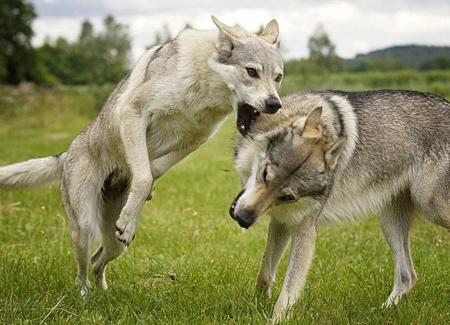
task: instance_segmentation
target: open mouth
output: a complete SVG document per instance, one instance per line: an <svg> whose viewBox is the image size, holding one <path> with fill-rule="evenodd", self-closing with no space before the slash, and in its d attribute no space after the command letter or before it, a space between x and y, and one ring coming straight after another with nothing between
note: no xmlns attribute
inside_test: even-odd
<svg viewBox="0 0 450 325"><path fill-rule="evenodd" d="M238 105L237 118L237 125L236 125L238 130L242 135L246 135L250 129L252 124L257 118L260 114L258 110L254 107L246 103L242 103Z"/></svg>

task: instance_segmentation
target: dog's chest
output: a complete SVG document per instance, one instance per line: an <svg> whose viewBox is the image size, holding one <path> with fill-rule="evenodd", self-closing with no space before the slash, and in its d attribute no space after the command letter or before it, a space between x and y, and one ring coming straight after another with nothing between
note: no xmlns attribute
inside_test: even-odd
<svg viewBox="0 0 450 325"><path fill-rule="evenodd" d="M231 110L220 107L206 107L199 109L177 109L175 108L166 110L153 118L148 128L147 137L148 150L150 158L157 158L170 152L181 151L189 152L194 150L209 139L220 126Z"/></svg>

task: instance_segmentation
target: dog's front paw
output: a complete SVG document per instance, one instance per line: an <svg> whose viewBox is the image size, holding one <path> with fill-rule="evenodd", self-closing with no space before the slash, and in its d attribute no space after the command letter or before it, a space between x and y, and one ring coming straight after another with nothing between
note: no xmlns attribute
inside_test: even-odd
<svg viewBox="0 0 450 325"><path fill-rule="evenodd" d="M272 287L268 285L264 285L259 283L257 283L256 288L256 293L258 296L258 297L271 299L271 295Z"/></svg>
<svg viewBox="0 0 450 325"><path fill-rule="evenodd" d="M116 223L116 230L115 234L119 241L121 241L124 245L128 247L130 243L134 240L137 226L135 222L124 218L119 218Z"/></svg>
<svg viewBox="0 0 450 325"><path fill-rule="evenodd" d="M271 320L271 324L277 324L281 322L281 321L285 319L285 315L284 311L278 311L274 310L272 316Z"/></svg>
<svg viewBox="0 0 450 325"><path fill-rule="evenodd" d="M277 302L274 307L271 320L272 324L276 324L283 320L287 320L288 318L288 313L287 313L289 308L288 301L287 297L283 296L280 296L277 301Z"/></svg>
<svg viewBox="0 0 450 325"><path fill-rule="evenodd" d="M400 300L401 296L400 294L391 294L387 299L382 305L382 308L385 309L390 308L398 304Z"/></svg>

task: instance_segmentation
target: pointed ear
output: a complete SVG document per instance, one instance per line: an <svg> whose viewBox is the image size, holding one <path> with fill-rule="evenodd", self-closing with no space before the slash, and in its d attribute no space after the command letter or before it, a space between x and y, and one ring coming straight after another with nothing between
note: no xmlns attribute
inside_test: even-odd
<svg viewBox="0 0 450 325"><path fill-rule="evenodd" d="M313 139L320 138L322 135L321 117L322 111L322 107L317 107L310 112L307 117L302 131L301 136L308 139Z"/></svg>
<svg viewBox="0 0 450 325"><path fill-rule="evenodd" d="M328 144L326 144L324 148L325 152L325 160L326 166L332 170L334 170L337 164L337 162L345 146L346 141L346 137L341 137L336 140Z"/></svg>
<svg viewBox="0 0 450 325"><path fill-rule="evenodd" d="M219 35L217 47L217 50L220 56L229 57L234 47L233 43L237 42L241 38L243 38L248 35L241 28L229 26L223 23L215 16L211 15L212 20L219 30Z"/></svg>
<svg viewBox="0 0 450 325"><path fill-rule="evenodd" d="M229 26L221 22L218 18L211 14L211 18L220 31L230 38L235 39L244 38L248 36L248 34L241 28L237 27Z"/></svg>
<svg viewBox="0 0 450 325"><path fill-rule="evenodd" d="M265 27L263 31L260 36L263 39L267 42L273 45L277 46L279 38L279 27L278 22L274 19L272 19Z"/></svg>

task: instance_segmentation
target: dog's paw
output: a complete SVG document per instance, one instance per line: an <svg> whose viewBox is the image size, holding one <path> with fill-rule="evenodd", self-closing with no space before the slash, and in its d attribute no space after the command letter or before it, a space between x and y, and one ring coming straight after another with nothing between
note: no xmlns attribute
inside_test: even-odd
<svg viewBox="0 0 450 325"><path fill-rule="evenodd" d="M280 295L274 307L271 320L272 324L278 324L279 322L289 320L291 316L291 309L292 305L289 304L289 299L288 297L284 295Z"/></svg>
<svg viewBox="0 0 450 325"><path fill-rule="evenodd" d="M135 237L136 228L136 223L132 221L126 220L121 219L123 218L119 218L116 223L116 230L115 234L118 240L128 247Z"/></svg>
<svg viewBox="0 0 450 325"><path fill-rule="evenodd" d="M392 293L382 305L381 307L384 309L387 309L392 307L398 304L400 300L401 296L402 295L392 295Z"/></svg>
<svg viewBox="0 0 450 325"><path fill-rule="evenodd" d="M85 297L90 294L91 289L92 287L88 279L81 279L81 278L77 276L76 280L76 284L80 291L80 293L81 297Z"/></svg>
<svg viewBox="0 0 450 325"><path fill-rule="evenodd" d="M260 298L265 298L270 299L272 295L271 296L272 290L271 286L269 286L257 284L256 287L256 295Z"/></svg>
<svg viewBox="0 0 450 325"><path fill-rule="evenodd" d="M279 324L281 321L286 320L284 312L276 311L274 309L271 320L271 324Z"/></svg>

